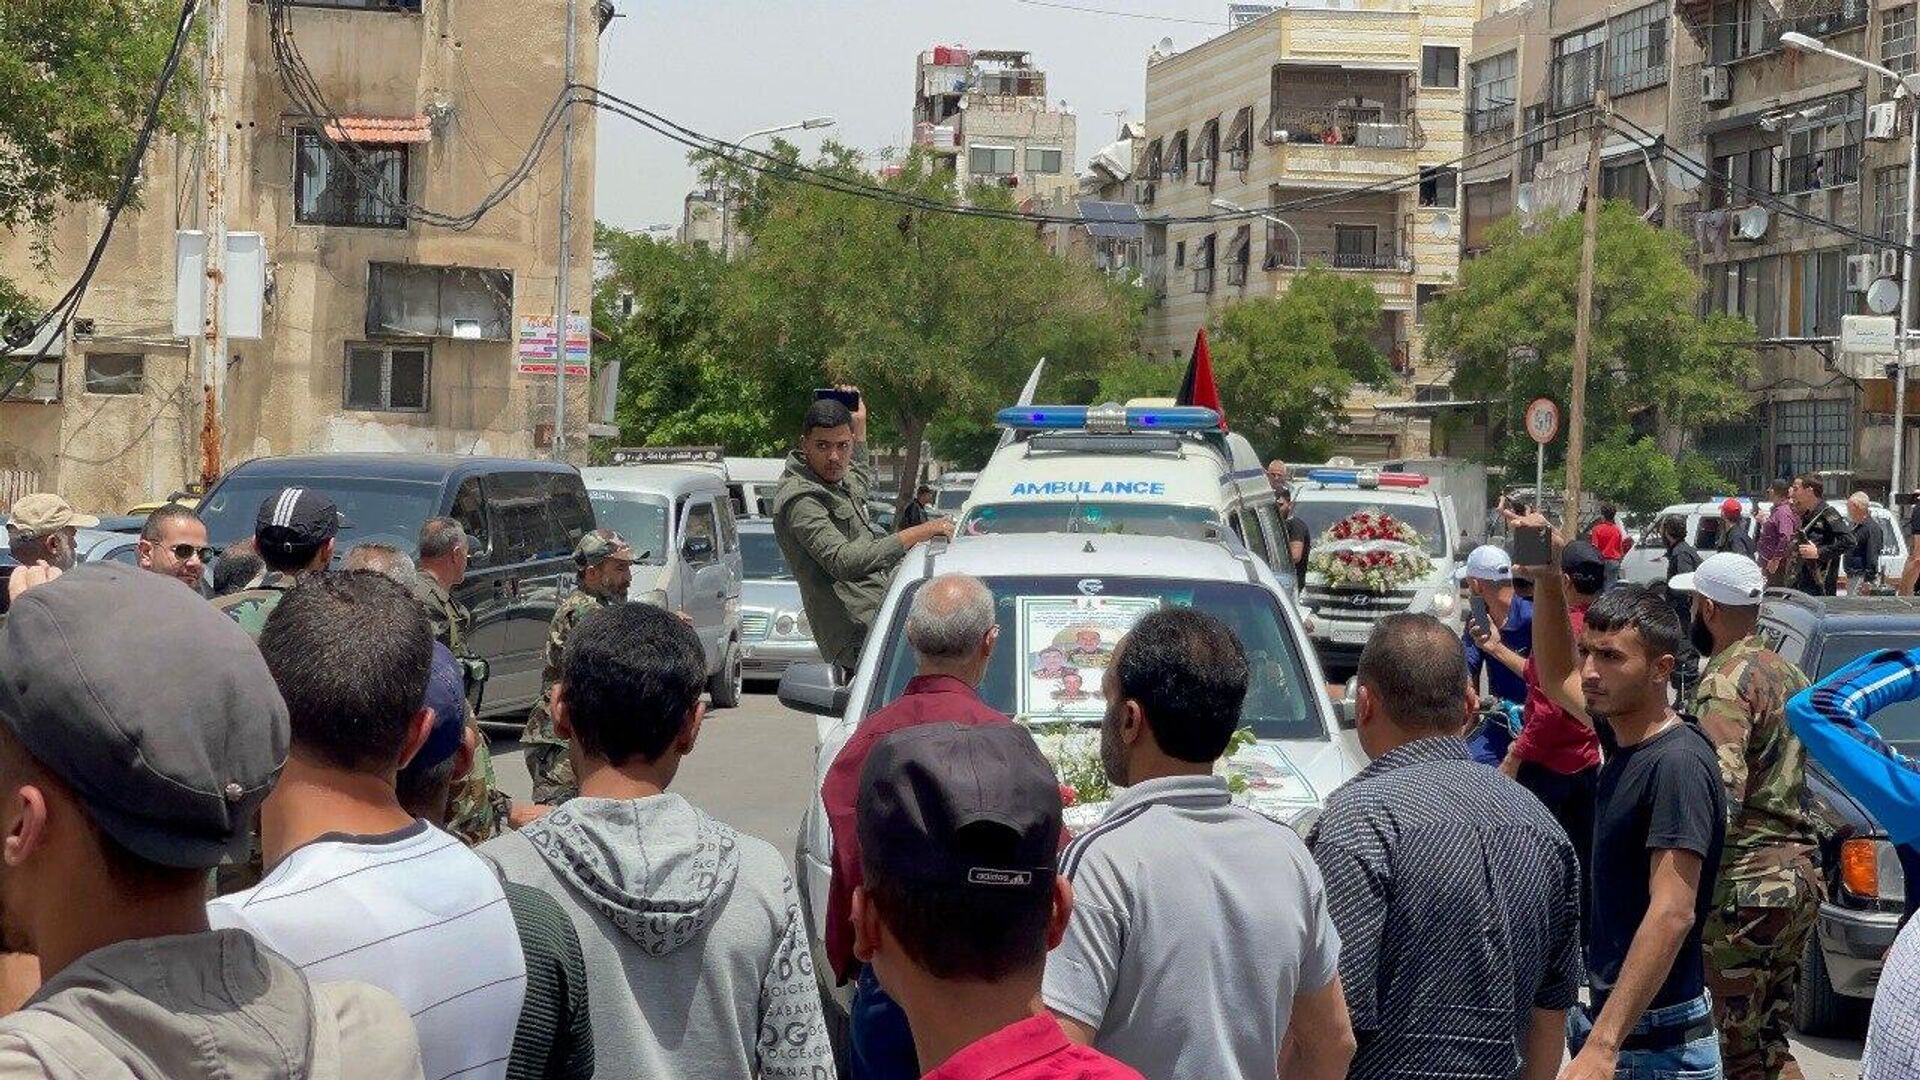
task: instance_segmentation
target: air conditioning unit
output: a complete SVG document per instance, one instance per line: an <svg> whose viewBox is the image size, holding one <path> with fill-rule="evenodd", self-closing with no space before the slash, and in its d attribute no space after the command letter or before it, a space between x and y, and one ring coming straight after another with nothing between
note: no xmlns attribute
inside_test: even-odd
<svg viewBox="0 0 1920 1080"><path fill-rule="evenodd" d="M1877 275L1878 261L1874 255L1848 256L1846 263L1846 287L1850 292L1865 292Z"/></svg>
<svg viewBox="0 0 1920 1080"><path fill-rule="evenodd" d="M14 390L7 400L40 403L54 403L60 400L61 365L56 361L44 361L35 364L23 384Z"/></svg>
<svg viewBox="0 0 1920 1080"><path fill-rule="evenodd" d="M1878 252L1879 270L1879 277L1898 278L1902 271L1902 264L1901 251L1894 249L1888 249Z"/></svg>
<svg viewBox="0 0 1920 1080"><path fill-rule="evenodd" d="M1195 182L1202 185L1213 185L1216 164L1212 159L1203 159L1195 163Z"/></svg>
<svg viewBox="0 0 1920 1080"><path fill-rule="evenodd" d="M1382 123L1363 123L1356 124L1355 145L1362 147L1388 149L1407 149L1409 145L1408 128L1405 124Z"/></svg>
<svg viewBox="0 0 1920 1080"><path fill-rule="evenodd" d="M1868 110L1866 120L1866 139L1878 141L1890 141L1897 137L1898 106L1896 102L1888 101L1873 105Z"/></svg>
<svg viewBox="0 0 1920 1080"><path fill-rule="evenodd" d="M1704 66L1700 73L1700 96L1704 104L1723 104L1731 99L1731 71L1728 66Z"/></svg>
<svg viewBox="0 0 1920 1080"><path fill-rule="evenodd" d="M1156 193L1156 183L1152 181L1136 181L1134 187L1134 201L1137 205L1150 206L1154 204Z"/></svg>

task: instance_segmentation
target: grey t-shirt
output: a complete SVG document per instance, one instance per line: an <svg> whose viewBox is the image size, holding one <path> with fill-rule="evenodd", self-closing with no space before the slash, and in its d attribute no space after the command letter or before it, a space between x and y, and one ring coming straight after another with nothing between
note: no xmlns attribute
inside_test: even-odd
<svg viewBox="0 0 1920 1080"><path fill-rule="evenodd" d="M1328 914L1323 879L1301 839L1292 829L1232 803L1224 777L1166 777L1135 785L1116 800L1103 820L1072 843L1062 855L1061 870L1074 884L1073 913L1064 941L1048 958L1043 987L1046 1006L1096 1029L1094 1047L1150 1077L1272 1078L1296 994L1323 990L1338 974L1339 938Z"/></svg>

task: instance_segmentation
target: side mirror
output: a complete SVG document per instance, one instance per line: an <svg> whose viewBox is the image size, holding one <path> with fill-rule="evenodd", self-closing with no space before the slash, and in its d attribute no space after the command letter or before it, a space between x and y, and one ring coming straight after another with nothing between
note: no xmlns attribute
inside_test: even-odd
<svg viewBox="0 0 1920 1080"><path fill-rule="evenodd" d="M850 687L841 683L836 665L821 663L804 663L788 666L779 683L777 695L781 704L793 710L818 716L838 718L845 714L850 698Z"/></svg>
<svg viewBox="0 0 1920 1080"><path fill-rule="evenodd" d="M1357 730L1357 701L1358 683L1356 677L1347 681L1342 699L1335 703L1336 721L1343 730Z"/></svg>
<svg viewBox="0 0 1920 1080"><path fill-rule="evenodd" d="M683 545L683 554L689 561L696 562L703 561L710 558L714 555L715 547L712 539L705 536L694 536L688 538Z"/></svg>

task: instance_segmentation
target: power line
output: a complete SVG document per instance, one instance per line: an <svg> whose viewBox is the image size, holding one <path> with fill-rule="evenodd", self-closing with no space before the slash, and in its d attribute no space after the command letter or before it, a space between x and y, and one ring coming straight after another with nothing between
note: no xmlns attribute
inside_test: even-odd
<svg viewBox="0 0 1920 1080"><path fill-rule="evenodd" d="M1015 0L1015 2L1028 6L1065 10L1079 13L1153 21L1217 27L1228 26L1227 20L1210 20L1185 17L1113 10L1045 0Z"/></svg>

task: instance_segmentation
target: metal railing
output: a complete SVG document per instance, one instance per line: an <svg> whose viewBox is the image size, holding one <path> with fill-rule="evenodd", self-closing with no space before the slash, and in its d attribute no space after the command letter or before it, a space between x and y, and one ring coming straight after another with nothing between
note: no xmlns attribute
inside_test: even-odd
<svg viewBox="0 0 1920 1080"><path fill-rule="evenodd" d="M1263 261L1263 270L1272 271L1319 264L1338 270L1411 272L1412 260L1410 256L1397 255L1391 252L1356 253L1321 250L1307 253L1302 258L1288 245L1275 245L1270 242Z"/></svg>
<svg viewBox="0 0 1920 1080"><path fill-rule="evenodd" d="M1424 144L1424 138L1412 111L1397 108L1350 106L1327 106L1323 107L1283 107L1272 110L1268 117L1265 137L1270 144L1350 146L1385 149L1414 149Z"/></svg>
<svg viewBox="0 0 1920 1080"><path fill-rule="evenodd" d="M1847 144L1814 152L1782 158L1783 193L1790 194L1813 191L1858 182L1862 146L1858 144Z"/></svg>
<svg viewBox="0 0 1920 1080"><path fill-rule="evenodd" d="M1497 131L1511 131L1514 106L1510 103L1469 111L1467 115L1467 134L1474 135Z"/></svg>

